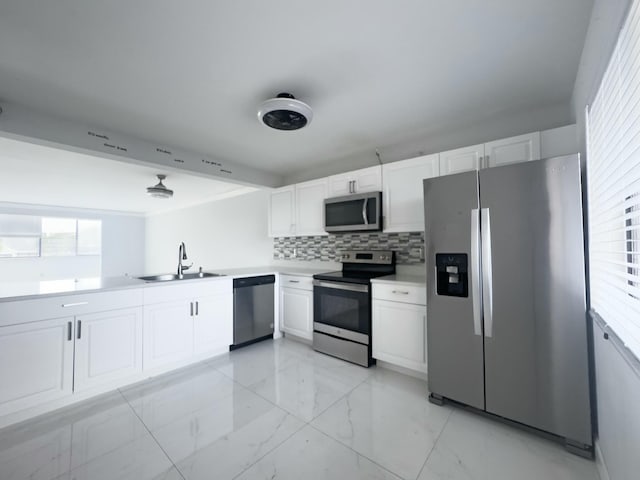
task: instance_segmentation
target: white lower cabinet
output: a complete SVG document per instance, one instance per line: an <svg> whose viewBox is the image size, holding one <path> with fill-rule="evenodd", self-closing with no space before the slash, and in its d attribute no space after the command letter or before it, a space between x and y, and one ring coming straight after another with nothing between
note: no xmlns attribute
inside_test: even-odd
<svg viewBox="0 0 640 480"><path fill-rule="evenodd" d="M191 308L191 302L180 301L144 306L144 358L143 362L144 370L148 370L168 364L174 363L188 359L192 355L193 347L193 322L190 314Z"/></svg>
<svg viewBox="0 0 640 480"><path fill-rule="evenodd" d="M0 329L0 415L6 414L71 395L73 386L73 316L2 327Z"/></svg>
<svg viewBox="0 0 640 480"><path fill-rule="evenodd" d="M144 371L154 370L161 367L191 360L196 361L207 355L211 356L225 352L233 342L233 301L232 284L230 280L227 288L220 288L220 284L211 288L212 294L195 297L187 300L178 300L144 306L144 354L143 367ZM203 293L206 289L199 288L196 292Z"/></svg>
<svg viewBox="0 0 640 480"><path fill-rule="evenodd" d="M280 300L280 322L282 331L311 341L313 337L313 294L312 279L309 277L302 277L283 275L281 277Z"/></svg>
<svg viewBox="0 0 640 480"><path fill-rule="evenodd" d="M115 382L142 372L142 332L143 324L142 307L137 307L93 314L76 316L75 348L74 391L80 391L110 382Z"/></svg>
<svg viewBox="0 0 640 480"><path fill-rule="evenodd" d="M194 321L194 354L198 355L209 353L215 354L228 349L233 342L233 298L232 294L220 294L196 299L193 321Z"/></svg>
<svg viewBox="0 0 640 480"><path fill-rule="evenodd" d="M373 297L372 324L372 349L373 357L379 360L423 373L427 373L426 309L426 305L385 300ZM382 288L376 285L373 289L375 296L376 290L389 289L386 285Z"/></svg>

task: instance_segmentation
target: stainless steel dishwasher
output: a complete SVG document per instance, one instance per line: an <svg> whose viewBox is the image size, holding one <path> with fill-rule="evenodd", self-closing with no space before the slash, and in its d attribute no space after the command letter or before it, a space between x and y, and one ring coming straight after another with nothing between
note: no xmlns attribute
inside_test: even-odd
<svg viewBox="0 0 640 480"><path fill-rule="evenodd" d="M234 291L234 334L233 345L229 346L231 350L273 337L274 327L274 291L275 275L265 275L261 276L233 279Z"/></svg>

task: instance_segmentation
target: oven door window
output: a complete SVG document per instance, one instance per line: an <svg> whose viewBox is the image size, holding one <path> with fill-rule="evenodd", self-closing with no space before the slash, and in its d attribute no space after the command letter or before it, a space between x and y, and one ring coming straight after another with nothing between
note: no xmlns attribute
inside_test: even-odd
<svg viewBox="0 0 640 480"><path fill-rule="evenodd" d="M369 292L359 292L316 286L314 288L314 321L320 323L351 331L370 335Z"/></svg>

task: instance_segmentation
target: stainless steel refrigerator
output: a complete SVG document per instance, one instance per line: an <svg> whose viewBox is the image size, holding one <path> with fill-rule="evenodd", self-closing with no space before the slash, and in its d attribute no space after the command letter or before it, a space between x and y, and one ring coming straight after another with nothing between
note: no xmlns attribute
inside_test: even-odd
<svg viewBox="0 0 640 480"><path fill-rule="evenodd" d="M573 155L433 178L424 180L425 230L427 277L428 384L434 404L449 399L501 417L563 437L569 450L585 456L591 456L592 437L589 385L582 204L579 156Z"/></svg>

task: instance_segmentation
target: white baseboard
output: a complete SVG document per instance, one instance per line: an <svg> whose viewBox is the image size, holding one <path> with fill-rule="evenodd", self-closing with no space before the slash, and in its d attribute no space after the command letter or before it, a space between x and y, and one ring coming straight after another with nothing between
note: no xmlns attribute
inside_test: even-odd
<svg viewBox="0 0 640 480"><path fill-rule="evenodd" d="M610 480L610 479L602 453L598 439L596 439L594 447L595 449L595 459L597 470L601 480Z"/></svg>

